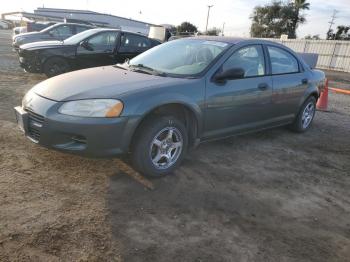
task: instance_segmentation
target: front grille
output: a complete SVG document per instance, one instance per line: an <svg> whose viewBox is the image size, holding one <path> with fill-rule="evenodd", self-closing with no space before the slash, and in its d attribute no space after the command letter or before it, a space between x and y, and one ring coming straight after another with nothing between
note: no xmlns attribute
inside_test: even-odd
<svg viewBox="0 0 350 262"><path fill-rule="evenodd" d="M33 139L38 142L40 138L40 130L44 122L44 117L34 112L29 109L26 109L26 110L28 114L28 135Z"/></svg>

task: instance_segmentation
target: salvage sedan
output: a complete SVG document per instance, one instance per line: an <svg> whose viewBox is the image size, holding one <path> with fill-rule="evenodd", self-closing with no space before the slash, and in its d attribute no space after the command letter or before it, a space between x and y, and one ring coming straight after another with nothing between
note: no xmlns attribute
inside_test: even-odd
<svg viewBox="0 0 350 262"><path fill-rule="evenodd" d="M99 28L85 31L71 37L63 41L50 41L31 43L20 46L19 53L19 57L20 65L27 71L33 73L44 73L49 77L61 74L70 71L86 68L99 66L116 64L132 58L141 53L161 43L160 42L149 38L143 35L129 32L124 32L118 29L111 29Z"/></svg>
<svg viewBox="0 0 350 262"><path fill-rule="evenodd" d="M18 124L30 140L41 145L66 152L95 157L111 157L123 154L130 154L134 168L145 175L160 176L170 173L181 163L188 149L201 142L273 127L288 125L297 132L303 132L310 128L315 112L316 102L325 82L325 76L323 72L311 69L300 57L287 47L270 41L220 37L196 37L172 41L153 48L123 64L82 70L64 74L41 82L29 91L23 99L22 105L15 108Z"/></svg>

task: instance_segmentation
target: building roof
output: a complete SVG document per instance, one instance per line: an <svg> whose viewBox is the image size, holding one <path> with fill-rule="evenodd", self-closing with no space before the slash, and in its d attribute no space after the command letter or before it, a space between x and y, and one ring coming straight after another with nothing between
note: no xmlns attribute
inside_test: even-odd
<svg viewBox="0 0 350 262"><path fill-rule="evenodd" d="M95 12L96 11L84 10L67 9L53 8L46 8L38 7L35 11L34 9L34 13L64 13L81 14L107 16L125 20L131 21L152 26L156 26L156 25L151 23L145 22L138 20L123 17L110 14Z"/></svg>

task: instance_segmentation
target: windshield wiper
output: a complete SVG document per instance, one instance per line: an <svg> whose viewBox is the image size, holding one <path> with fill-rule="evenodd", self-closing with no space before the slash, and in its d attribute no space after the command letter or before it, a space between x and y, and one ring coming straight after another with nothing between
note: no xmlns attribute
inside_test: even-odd
<svg viewBox="0 0 350 262"><path fill-rule="evenodd" d="M146 66L142 64L140 64L132 65L128 64L130 69L131 68L135 70L135 71L139 71L154 75L161 76L166 76L168 75L164 72L159 71L150 67Z"/></svg>

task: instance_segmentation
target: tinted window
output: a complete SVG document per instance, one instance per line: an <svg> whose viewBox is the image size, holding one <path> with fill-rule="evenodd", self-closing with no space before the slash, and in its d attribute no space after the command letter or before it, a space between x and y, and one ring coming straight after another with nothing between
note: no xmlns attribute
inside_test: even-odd
<svg viewBox="0 0 350 262"><path fill-rule="evenodd" d="M116 44L117 35L119 35L115 32L103 32L91 37L87 41L88 49L85 48L80 46L78 51L81 53L81 52L88 53L94 52L95 53L100 53L113 52L115 48Z"/></svg>
<svg viewBox="0 0 350 262"><path fill-rule="evenodd" d="M280 48L276 47L268 46L268 50L271 62L272 68L272 74L277 74L294 73L299 72L299 68L297 59L291 54L288 52Z"/></svg>
<svg viewBox="0 0 350 262"><path fill-rule="evenodd" d="M123 52L141 52L146 50L150 48L151 46L151 44L148 38L146 37L141 36L132 34L124 33L121 38L121 42L120 51Z"/></svg>
<svg viewBox="0 0 350 262"><path fill-rule="evenodd" d="M56 27L51 30L50 29L50 34L56 37L67 37L71 35L72 35L72 31L70 25L61 25Z"/></svg>
<svg viewBox="0 0 350 262"><path fill-rule="evenodd" d="M79 33L84 31L88 29L89 29L89 28L81 26L76 26L76 33Z"/></svg>
<svg viewBox="0 0 350 262"><path fill-rule="evenodd" d="M244 47L233 53L231 57L223 64L223 71L230 69L237 68L242 68L245 72L245 77L261 76L265 74L264 57L263 50L260 45L251 45L253 46Z"/></svg>

